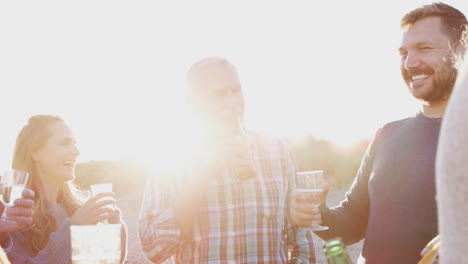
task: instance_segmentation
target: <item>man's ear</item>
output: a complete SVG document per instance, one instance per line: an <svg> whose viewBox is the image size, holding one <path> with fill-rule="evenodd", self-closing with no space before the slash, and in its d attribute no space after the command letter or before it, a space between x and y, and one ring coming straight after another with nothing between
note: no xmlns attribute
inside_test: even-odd
<svg viewBox="0 0 468 264"><path fill-rule="evenodd" d="M460 68L464 59L467 46L465 41L462 41L455 43L451 48L454 61L453 60L454 65L457 69L461 69Z"/></svg>
<svg viewBox="0 0 468 264"><path fill-rule="evenodd" d="M468 26L465 25L462 34L461 39L455 43L455 45L453 48L454 53L461 57L459 58L464 58L465 53L468 47Z"/></svg>
<svg viewBox="0 0 468 264"><path fill-rule="evenodd" d="M465 43L463 42L461 43L457 43L454 48L454 50L455 54L459 55L462 59L464 57L467 47Z"/></svg>

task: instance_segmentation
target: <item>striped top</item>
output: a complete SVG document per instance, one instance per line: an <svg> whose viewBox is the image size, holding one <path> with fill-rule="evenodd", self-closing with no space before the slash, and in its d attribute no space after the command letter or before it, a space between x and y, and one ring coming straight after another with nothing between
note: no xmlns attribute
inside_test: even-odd
<svg viewBox="0 0 468 264"><path fill-rule="evenodd" d="M12 263L17 264L71 264L71 253L72 251L71 246L70 227L72 223L65 209L58 203L55 207L56 211L52 209L59 223L59 227L56 231L51 233L48 243L42 250L35 254L33 250L28 244L27 238L19 231L10 233L13 243L13 248L6 254ZM122 243L121 247L122 263L126 254L127 239L126 241L127 231L125 225L121 220L122 227L121 234L121 239ZM120 217L120 213L115 215Z"/></svg>
<svg viewBox="0 0 468 264"><path fill-rule="evenodd" d="M144 252L152 262L161 263L172 257L175 263L315 263L314 245L311 232L292 226L288 218L288 206L289 194L296 184L296 171L292 156L282 141L250 133L252 158L256 177L245 180L234 177L232 168L224 170L221 175L214 177L202 202L194 221L193 234L182 242L172 205L187 179L195 173L188 168L179 171L172 177L167 177L163 180L156 177L150 177L145 194L139 221L139 235ZM175 179L169 182L168 178Z"/></svg>
<svg viewBox="0 0 468 264"><path fill-rule="evenodd" d="M37 264L56 263L71 264L71 257L70 228L71 222L64 208L58 203L56 213L56 217L60 224L59 228L55 232L51 232L49 241L45 248L36 254L34 254L33 250L26 242L26 238L24 237L22 232L13 232L11 235L13 242L13 247L11 251L7 253L9 258L12 263L24 264L23 263Z"/></svg>

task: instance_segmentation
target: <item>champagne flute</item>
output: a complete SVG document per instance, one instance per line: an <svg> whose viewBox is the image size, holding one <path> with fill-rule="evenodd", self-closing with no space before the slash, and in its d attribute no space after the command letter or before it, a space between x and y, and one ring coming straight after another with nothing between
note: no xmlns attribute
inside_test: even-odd
<svg viewBox="0 0 468 264"><path fill-rule="evenodd" d="M112 192L112 183L104 183L100 184L96 184L90 185L91 195L94 196L95 196L100 193L107 193ZM104 224L108 224L108 222L107 220L103 220L98 223ZM112 207L112 205L108 205L111 207Z"/></svg>
<svg viewBox="0 0 468 264"><path fill-rule="evenodd" d="M22 193L26 185L29 176L28 172L21 171L13 169L9 169L2 172L0 172L0 197L1 201L5 207L1 216L0 221L9 222L15 222L8 218L7 213L6 214L7 208L14 207L14 201L22 197Z"/></svg>
<svg viewBox="0 0 468 264"><path fill-rule="evenodd" d="M323 184L323 170L317 170L313 171L298 172L297 175L298 185L295 191L302 194L304 198L305 202L309 202L315 207L319 207L323 201L324 191L322 186ZM319 225L316 221L313 221L311 227L308 227L309 230L314 231L321 231L330 229L326 226Z"/></svg>
<svg viewBox="0 0 468 264"><path fill-rule="evenodd" d="M71 254L72 264L121 264L121 224L110 224L101 226L89 225L70 225L71 248L72 250Z"/></svg>

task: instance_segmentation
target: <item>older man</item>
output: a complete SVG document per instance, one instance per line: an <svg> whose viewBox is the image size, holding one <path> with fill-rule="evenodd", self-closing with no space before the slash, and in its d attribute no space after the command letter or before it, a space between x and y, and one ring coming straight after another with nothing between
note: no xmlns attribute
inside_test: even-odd
<svg viewBox="0 0 468 264"><path fill-rule="evenodd" d="M291 225L287 214L289 195L296 184L295 175L296 170L290 152L283 141L243 130L244 101L241 86L236 69L225 58L209 57L195 63L188 72L189 96L193 110L199 115L203 130L204 143L193 163L175 174L171 180L152 180L147 188L139 223L140 240L145 253L150 260L160 264L173 255L176 263L315 263L314 245L311 234L300 228L296 228Z"/></svg>

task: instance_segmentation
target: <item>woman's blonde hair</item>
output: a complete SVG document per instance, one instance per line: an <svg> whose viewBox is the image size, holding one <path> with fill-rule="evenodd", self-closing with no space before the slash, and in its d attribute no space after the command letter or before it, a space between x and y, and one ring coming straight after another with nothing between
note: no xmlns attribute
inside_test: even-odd
<svg viewBox="0 0 468 264"><path fill-rule="evenodd" d="M58 222L54 215L48 213L50 204L46 199L44 193L44 183L37 173L37 168L32 156L33 152L44 146L51 136L49 125L59 122L65 122L60 117L51 115L37 115L31 117L28 122L22 129L17 137L14 151L12 168L29 172L29 179L26 187L35 192L33 219L34 222L32 226L23 232L27 241L36 253L45 247L48 242L51 233L57 230L58 226ZM73 182L66 182L60 189L58 195L58 203L62 205L70 217L82 206L85 196Z"/></svg>

